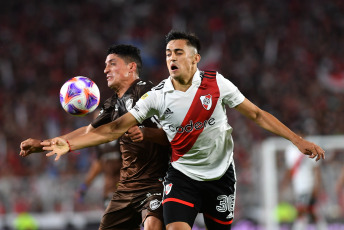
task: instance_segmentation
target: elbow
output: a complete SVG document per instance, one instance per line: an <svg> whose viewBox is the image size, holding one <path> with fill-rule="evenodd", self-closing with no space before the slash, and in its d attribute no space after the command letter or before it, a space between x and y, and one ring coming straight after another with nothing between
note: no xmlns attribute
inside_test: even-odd
<svg viewBox="0 0 344 230"><path fill-rule="evenodd" d="M264 119L264 113L266 113L262 110L260 109L258 110L253 113L252 114L250 118L253 121L258 124L261 124Z"/></svg>
<svg viewBox="0 0 344 230"><path fill-rule="evenodd" d="M251 112L248 117L249 117L249 119L255 122L257 122L260 118L261 116L260 111L253 111L255 112Z"/></svg>

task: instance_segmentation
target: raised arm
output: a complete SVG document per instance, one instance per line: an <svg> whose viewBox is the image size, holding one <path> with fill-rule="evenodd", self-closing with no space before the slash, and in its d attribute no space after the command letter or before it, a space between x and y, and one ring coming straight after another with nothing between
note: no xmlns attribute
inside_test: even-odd
<svg viewBox="0 0 344 230"><path fill-rule="evenodd" d="M131 113L127 113L114 121L106 124L94 129L83 135L74 137L70 139L55 138L50 142L41 142L45 147L42 149L52 151L46 154L48 156L56 155L55 161L59 159L61 155L65 154L70 151L98 145L117 139L121 136L131 127L137 124L137 121ZM50 147L50 143L52 144Z"/></svg>
<svg viewBox="0 0 344 230"><path fill-rule="evenodd" d="M253 121L261 127L275 134L285 138L291 141L303 154L308 155L311 159L316 157L316 161L320 160L325 158L325 153L323 149L317 145L302 138L292 131L271 114L263 110L262 110L247 99L245 99L242 103L235 107L235 109Z"/></svg>

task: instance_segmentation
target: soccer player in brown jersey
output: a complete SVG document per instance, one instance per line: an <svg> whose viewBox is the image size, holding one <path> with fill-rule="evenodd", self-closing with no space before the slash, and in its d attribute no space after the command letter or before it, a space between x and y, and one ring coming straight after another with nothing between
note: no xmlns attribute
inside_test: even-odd
<svg viewBox="0 0 344 230"><path fill-rule="evenodd" d="M145 230L163 229L162 205L161 204L163 188L162 181L167 169L170 149L168 140L161 129L160 131L158 121L153 117L146 120L137 126L132 127L123 135L119 138L122 157L122 167L120 173L120 180L117 188L101 220L100 229L139 229L142 222ZM80 128L60 137L67 139L81 135L89 132L97 127L115 120L124 114L133 107L139 98L153 87L153 83L146 81L142 81L139 76L142 65L139 48L129 45L116 45L109 48L106 59L104 72L106 75L108 86L115 91L114 95L105 101L99 115L90 125ZM26 156L34 152L39 152L43 151L39 140L29 138L21 143L21 156Z"/></svg>

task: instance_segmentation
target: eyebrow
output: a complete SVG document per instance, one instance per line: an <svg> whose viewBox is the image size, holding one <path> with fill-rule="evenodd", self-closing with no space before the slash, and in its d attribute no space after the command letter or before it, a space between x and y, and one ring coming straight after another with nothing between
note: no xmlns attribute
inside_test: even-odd
<svg viewBox="0 0 344 230"><path fill-rule="evenodd" d="M178 51L185 51L181 48L175 48L177 49L173 49L173 51L177 52ZM166 51L168 51L172 52L172 50L167 48Z"/></svg>
<svg viewBox="0 0 344 230"><path fill-rule="evenodd" d="M107 63L113 62L111 61L117 61L115 60L117 59L113 58L107 61L105 61L105 65Z"/></svg>

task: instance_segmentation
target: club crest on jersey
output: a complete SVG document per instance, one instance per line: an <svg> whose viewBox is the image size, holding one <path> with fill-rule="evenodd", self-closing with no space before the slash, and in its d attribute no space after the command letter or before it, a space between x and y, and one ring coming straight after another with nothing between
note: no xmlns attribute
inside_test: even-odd
<svg viewBox="0 0 344 230"><path fill-rule="evenodd" d="M161 204L161 202L156 199L149 202L151 203L148 205L150 205L150 209L152 210L156 210Z"/></svg>
<svg viewBox="0 0 344 230"><path fill-rule="evenodd" d="M167 195L171 192L172 186L174 184L170 183L166 185L165 184L164 193L165 191L165 195Z"/></svg>
<svg viewBox="0 0 344 230"><path fill-rule="evenodd" d="M131 110L133 105L133 100L134 99L130 98L125 102L125 104L127 111Z"/></svg>
<svg viewBox="0 0 344 230"><path fill-rule="evenodd" d="M200 96L200 98L203 108L207 110L211 110L210 109L212 105L212 97L209 93L208 95L202 96Z"/></svg>

